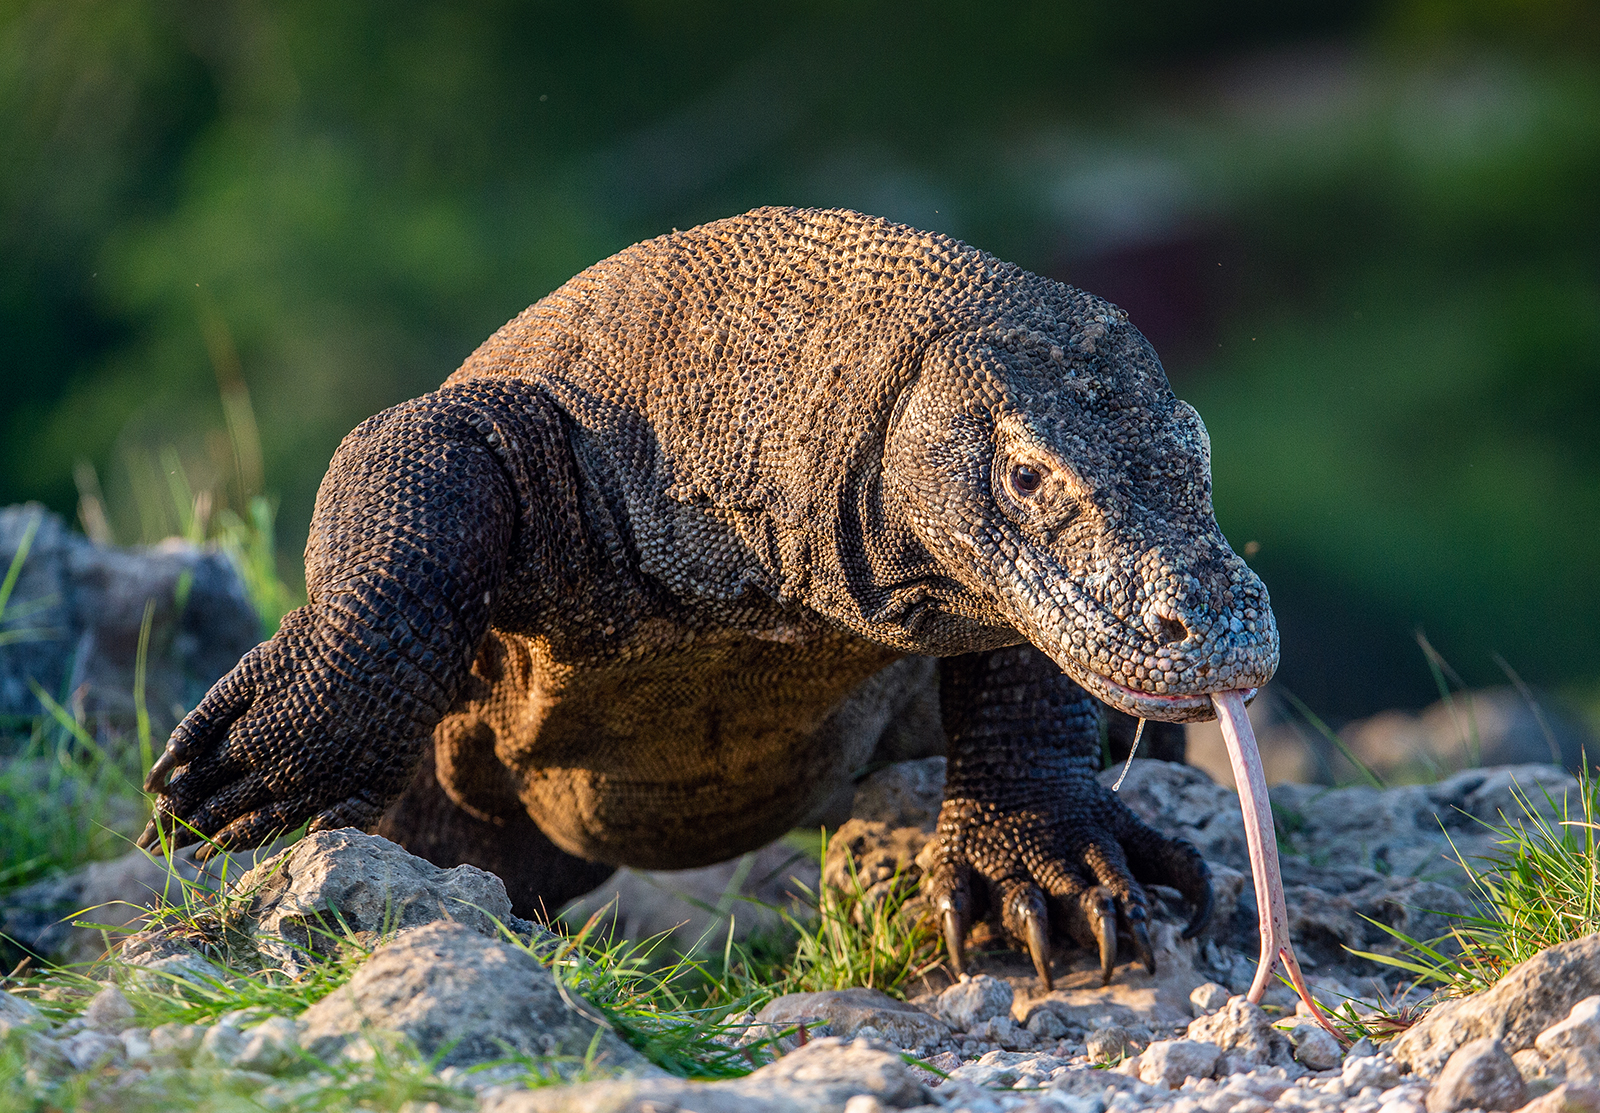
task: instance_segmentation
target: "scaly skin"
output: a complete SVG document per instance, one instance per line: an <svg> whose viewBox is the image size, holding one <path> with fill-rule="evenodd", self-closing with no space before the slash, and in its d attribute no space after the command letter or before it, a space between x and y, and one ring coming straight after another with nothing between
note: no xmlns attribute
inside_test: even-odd
<svg viewBox="0 0 1600 1113"><path fill-rule="evenodd" d="M319 494L306 560L310 601L215 688L177 730L149 782L163 793L156 822L180 845L204 834L225 846L247 846L295 824L372 826L440 859L485 861L514 874L519 907L558 903L595 870L540 873L528 859L552 856L661 868L700 865L758 846L806 815L831 772L865 762L854 724L895 715L891 665L907 655L944 657L941 708L950 742L950 781L927 891L946 916L955 961L970 918L990 906L1047 975L1051 935L1101 947L1109 971L1119 931L1150 962L1143 880L1177 887L1205 918L1210 880L1194 848L1153 833L1098 784L1098 698L1128 713L1176 722L1212 717L1210 693L1258 688L1276 668L1277 638L1264 588L1218 533L1210 505L1209 446L1197 413L1174 397L1152 349L1114 306L948 239L844 211L760 210L637 245L585 271L492 336L438 391L369 419L340 446Z"/></svg>

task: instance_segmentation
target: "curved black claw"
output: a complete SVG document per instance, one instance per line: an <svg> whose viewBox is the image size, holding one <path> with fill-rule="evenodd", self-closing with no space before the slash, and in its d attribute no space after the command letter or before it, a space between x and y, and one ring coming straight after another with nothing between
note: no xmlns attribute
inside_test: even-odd
<svg viewBox="0 0 1600 1113"><path fill-rule="evenodd" d="M1149 974L1154 976L1156 972L1156 961L1144 909L1135 907L1129 910L1130 932L1133 938L1136 955Z"/></svg>
<svg viewBox="0 0 1600 1113"><path fill-rule="evenodd" d="M950 904L945 905L942 915L945 942L952 972L959 978L963 973L964 929L956 909Z"/></svg>
<svg viewBox="0 0 1600 1113"><path fill-rule="evenodd" d="M1053 990L1053 980L1050 973L1051 950L1043 914L1030 907L1023 914L1026 944L1037 974L1046 992Z"/></svg>
<svg viewBox="0 0 1600 1113"><path fill-rule="evenodd" d="M1099 890L1089 907L1089 920L1098 942L1103 986L1109 985L1116 963L1117 953L1115 901L1110 892Z"/></svg>
<svg viewBox="0 0 1600 1113"><path fill-rule="evenodd" d="M187 763L189 757L187 744L182 740L174 736L167 744L162 754L152 766L144 782L143 788L145 792L159 792L166 788L170 775L177 766ZM147 828L147 833L153 832L153 828Z"/></svg>

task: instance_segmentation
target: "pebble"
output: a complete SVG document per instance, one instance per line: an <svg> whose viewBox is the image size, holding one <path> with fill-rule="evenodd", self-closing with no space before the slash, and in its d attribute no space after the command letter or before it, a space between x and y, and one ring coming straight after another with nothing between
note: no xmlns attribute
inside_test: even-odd
<svg viewBox="0 0 1600 1113"><path fill-rule="evenodd" d="M1464 1044L1451 1055L1444 1068L1427 1093L1425 1101L1427 1113L1453 1113L1466 1109L1480 1109L1488 1111L1508 1111L1520 1108L1526 1101L1525 1084L1515 1062L1498 1039L1481 1038Z"/></svg>
<svg viewBox="0 0 1600 1113"><path fill-rule="evenodd" d="M1313 1071L1327 1070L1340 1065L1342 1054L1335 1038L1318 1024L1311 1022L1302 1022L1288 1032L1289 1041L1294 1048L1294 1057L1303 1065Z"/></svg>
<svg viewBox="0 0 1600 1113"><path fill-rule="evenodd" d="M980 1024L997 1017L1009 1017L1015 993L1009 983L988 975L971 976L963 974L960 980L943 991L935 1002L935 1011L954 1029L961 1032L971 1032Z"/></svg>
<svg viewBox="0 0 1600 1113"><path fill-rule="evenodd" d="M192 1024L165 1023L150 1030L149 1039L152 1056L157 1062L166 1065L190 1065L207 1031L204 1026Z"/></svg>
<svg viewBox="0 0 1600 1113"><path fill-rule="evenodd" d="M1196 1017L1208 1015L1217 1011L1225 1006L1231 994L1228 988L1216 982L1207 982L1195 988L1189 995L1189 1001Z"/></svg>
<svg viewBox="0 0 1600 1113"><path fill-rule="evenodd" d="M231 1068L240 1056L244 1045L244 1034L240 1029L230 1024L220 1022L205 1030L194 1058L196 1065L210 1065Z"/></svg>
<svg viewBox="0 0 1600 1113"><path fill-rule="evenodd" d="M1102 1063L1115 1061L1133 1054L1137 1049L1134 1039L1128 1030L1118 1025L1110 1025L1095 1029L1089 1033L1086 1042L1087 1057L1094 1063Z"/></svg>
<svg viewBox="0 0 1600 1113"><path fill-rule="evenodd" d="M292 1019L280 1016L268 1019L246 1033L241 1047L232 1064L241 1069L276 1074L303 1061L299 1048L299 1034L302 1026Z"/></svg>
<svg viewBox="0 0 1600 1113"><path fill-rule="evenodd" d="M116 1033L134 1024L135 1011L116 985L105 985L90 1001L82 1015L82 1019L86 1027L107 1033Z"/></svg>
<svg viewBox="0 0 1600 1113"><path fill-rule="evenodd" d="M1215 1069L1222 1051L1215 1044L1187 1039L1153 1041L1140 1055L1139 1078L1149 1084L1176 1088L1190 1077L1200 1079L1209 1078Z"/></svg>

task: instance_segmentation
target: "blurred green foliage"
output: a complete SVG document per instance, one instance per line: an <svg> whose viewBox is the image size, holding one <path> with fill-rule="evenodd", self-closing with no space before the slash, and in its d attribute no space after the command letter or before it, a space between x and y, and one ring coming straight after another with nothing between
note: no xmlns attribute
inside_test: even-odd
<svg viewBox="0 0 1600 1113"><path fill-rule="evenodd" d="M282 564L293 563L317 483L340 436L369 413L431 388L501 322L587 264L637 239L766 203L846 205L938 229L1119 300L1162 350L1176 387L1199 406L1214 435L1218 518L1274 589L1290 687L1335 718L1432 698L1412 637L1418 624L1477 683L1496 680L1490 650L1547 684L1600 686L1591 640L1600 602L1600 9L1587 0L1148 3L779 3L260 3L255 0L0 0L0 503L36 497L68 513L102 475L111 534L132 541L176 528L140 512L137 491L174 451L189 483L244 519L263 491L281 495ZM246 382L260 427L260 460L240 458L236 405Z"/></svg>

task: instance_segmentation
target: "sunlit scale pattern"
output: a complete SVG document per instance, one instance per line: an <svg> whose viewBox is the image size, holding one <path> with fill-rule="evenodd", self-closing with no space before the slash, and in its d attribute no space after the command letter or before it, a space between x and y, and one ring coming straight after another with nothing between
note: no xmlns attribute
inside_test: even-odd
<svg viewBox="0 0 1600 1113"><path fill-rule="evenodd" d="M1115 306L949 239L848 212L766 209L639 244L587 270L499 330L437 391L365 422L341 446L320 492L306 560L311 602L217 687L179 729L154 784L175 767L163 812L237 844L298 823L371 825L398 794L433 791L448 801L391 810L385 829L405 841L405 816L457 815L462 835L432 838L433 855L501 862L528 818L565 854L652 867L693 866L760 845L809 813L820 787L872 757L860 724L893 718L901 697L878 690L868 714L862 684L905 653L948 657L943 704L953 763L935 896L1032 908L1079 941L1107 929L1091 914L1107 893L1128 927L1146 905L1127 859L1204 905L1208 886L1192 852L1145 829L1091 778L1099 750L1096 696L1132 713L1173 720L1210 717L1209 691L1260 686L1276 667L1278 641L1264 587L1221 538L1210 509L1209 445L1199 415L1174 397L1152 349Z"/></svg>

